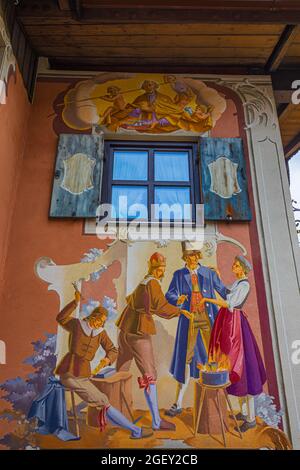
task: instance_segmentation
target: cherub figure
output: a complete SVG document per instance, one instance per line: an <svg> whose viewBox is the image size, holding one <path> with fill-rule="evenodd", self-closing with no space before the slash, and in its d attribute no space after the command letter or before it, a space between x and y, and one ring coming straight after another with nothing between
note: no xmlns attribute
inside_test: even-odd
<svg viewBox="0 0 300 470"><path fill-rule="evenodd" d="M197 105L195 110L192 115L192 117L198 120L202 120L206 119L211 116L210 115L214 107L212 106L201 105Z"/></svg>
<svg viewBox="0 0 300 470"><path fill-rule="evenodd" d="M188 85L182 81L178 80L174 75L168 75L164 76L164 81L167 85L168 83L172 89L176 92L176 96L174 98L174 103L179 106L180 109L185 110L186 110L186 107L190 104L194 97L194 93Z"/></svg>
<svg viewBox="0 0 300 470"><path fill-rule="evenodd" d="M124 110L125 109L127 104L124 98L122 93L121 88L120 88L116 86L109 86L107 89L107 94L103 96L101 96L101 99L105 101L112 102L112 106L109 106L105 111L102 117L102 123L105 124L110 124L111 122L110 117L113 113Z"/></svg>

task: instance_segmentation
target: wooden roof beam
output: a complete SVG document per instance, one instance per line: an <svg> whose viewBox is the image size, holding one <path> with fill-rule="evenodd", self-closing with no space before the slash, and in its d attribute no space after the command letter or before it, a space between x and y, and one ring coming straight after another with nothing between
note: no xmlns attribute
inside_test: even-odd
<svg viewBox="0 0 300 470"><path fill-rule="evenodd" d="M241 24L274 24L287 25L300 24L300 0L202 0L188 0L184 2L177 0L158 0L139 2L138 0L129 2L121 0L116 1L86 0L37 0L27 0L19 2L18 9L18 17L35 17L68 17L72 11L83 23L96 22L108 24L125 23L143 23L162 24L171 23L175 24L204 23L216 24L220 23Z"/></svg>
<svg viewBox="0 0 300 470"><path fill-rule="evenodd" d="M287 25L284 29L265 66L266 73L275 72L278 68L283 60L290 46L295 38L298 31L298 25Z"/></svg>
<svg viewBox="0 0 300 470"><path fill-rule="evenodd" d="M104 58L90 57L49 57L50 68L56 70L89 71L95 71L99 72L104 71L112 71L139 73L173 73L208 74L222 75L224 74L243 75L263 75L264 71L263 67L260 68L256 66L246 65L230 65L210 64L206 65L192 64L178 65L167 63L165 65L152 63L153 64L141 64L134 58L126 63L120 64L116 59L115 64L106 62Z"/></svg>
<svg viewBox="0 0 300 470"><path fill-rule="evenodd" d="M194 22L215 24L219 23L242 24L300 24L300 3L298 7L282 9L276 8L270 8L270 6L243 9L232 6L230 9L220 7L217 9L207 5L206 9L198 8L191 8L187 5L184 9L160 7L152 8L125 8L111 7L103 8L103 6L88 8L83 4L81 15L82 21L87 23L98 21L104 24L141 23L163 24L170 23L176 24L180 21L181 24L196 23Z"/></svg>
<svg viewBox="0 0 300 470"><path fill-rule="evenodd" d="M284 150L285 158L288 159L292 157L300 148L300 133L298 133L284 148Z"/></svg>

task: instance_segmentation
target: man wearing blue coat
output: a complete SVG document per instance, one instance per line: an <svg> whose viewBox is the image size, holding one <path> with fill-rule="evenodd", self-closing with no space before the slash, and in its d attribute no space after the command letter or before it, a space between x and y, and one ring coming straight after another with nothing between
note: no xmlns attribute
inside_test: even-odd
<svg viewBox="0 0 300 470"><path fill-rule="evenodd" d="M199 378L199 373L197 363L205 364L208 358L207 354L211 330L216 316L218 312L218 307L208 302L204 307L200 300L204 297L216 298L215 291L224 299L226 296L226 288L220 279L215 270L201 265L199 261L202 257L200 248L198 242L183 242L183 259L186 264L184 268L177 270L174 274L166 296L168 302L192 313L194 317L192 321L183 315L179 318L172 361L170 369L171 373L177 381L177 388L175 401L169 410L165 411L168 416L175 416L181 413L183 397L189 383L190 377Z"/></svg>

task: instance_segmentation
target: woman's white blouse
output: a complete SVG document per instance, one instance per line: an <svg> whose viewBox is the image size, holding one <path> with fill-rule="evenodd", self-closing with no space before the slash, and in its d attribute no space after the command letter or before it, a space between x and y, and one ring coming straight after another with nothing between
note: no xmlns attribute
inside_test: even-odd
<svg viewBox="0 0 300 470"><path fill-rule="evenodd" d="M248 280L237 280L230 286L226 288L230 291L229 292L226 297L226 302L227 300L229 310L231 311L235 308L242 306L246 299L249 293L250 289L250 285Z"/></svg>

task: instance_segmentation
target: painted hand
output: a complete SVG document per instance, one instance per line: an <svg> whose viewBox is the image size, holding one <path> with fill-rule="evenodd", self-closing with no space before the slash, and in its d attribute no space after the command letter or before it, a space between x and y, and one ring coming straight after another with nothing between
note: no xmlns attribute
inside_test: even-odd
<svg viewBox="0 0 300 470"><path fill-rule="evenodd" d="M180 295L177 300L177 305L181 305L186 301L188 300L188 295Z"/></svg>
<svg viewBox="0 0 300 470"><path fill-rule="evenodd" d="M75 300L77 304L79 304L81 299L81 294L80 292L76 290L75 293Z"/></svg>
<svg viewBox="0 0 300 470"><path fill-rule="evenodd" d="M194 315L186 310L181 310L181 314L183 315L190 320L193 320Z"/></svg>
<svg viewBox="0 0 300 470"><path fill-rule="evenodd" d="M205 297L201 299L200 304L201 308L207 301L207 297L206 299Z"/></svg>
<svg viewBox="0 0 300 470"><path fill-rule="evenodd" d="M92 371L92 375L97 375L99 371L105 367L110 364L110 360L107 358L103 358L99 363L97 367Z"/></svg>

